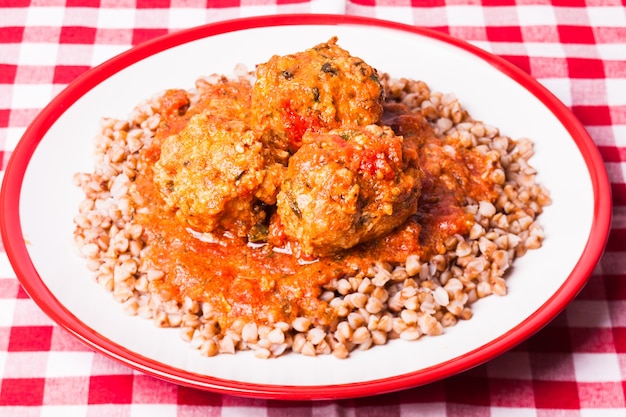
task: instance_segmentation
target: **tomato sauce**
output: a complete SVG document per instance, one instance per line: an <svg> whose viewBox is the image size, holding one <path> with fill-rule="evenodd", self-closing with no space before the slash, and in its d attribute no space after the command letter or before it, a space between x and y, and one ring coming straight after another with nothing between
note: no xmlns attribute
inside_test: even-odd
<svg viewBox="0 0 626 417"><path fill-rule="evenodd" d="M453 146L434 136L427 138L421 146L420 161L424 174L418 212L393 232L382 238L327 257L304 261L292 253L289 243L279 248L268 244L251 244L246 239L233 237L227 233L222 235L199 234L190 230L167 209L153 181L152 168L159 158L161 141L184 127L192 113L184 110L188 103L175 92L170 92L162 103L170 108L166 112L153 143L143 149L140 158L140 173L136 178L133 192L136 199L135 221L144 226L144 236L148 249L146 256L147 266L165 270L164 278L151 282L154 291L167 291L175 299L181 301L186 297L208 303L220 325L226 328L234 319L241 318L262 323L293 320L297 316L309 316L315 324L328 324L334 322L333 310L319 298L325 284L334 279L358 275L377 262L402 264L410 254L418 254L422 262L446 250L444 243L451 235L468 233L474 220L463 208L467 196L477 200L495 200L494 184L484 174L491 168L488 158L472 150L455 147L456 152L452 153L444 146ZM195 113L202 111L203 101L192 106Z"/></svg>

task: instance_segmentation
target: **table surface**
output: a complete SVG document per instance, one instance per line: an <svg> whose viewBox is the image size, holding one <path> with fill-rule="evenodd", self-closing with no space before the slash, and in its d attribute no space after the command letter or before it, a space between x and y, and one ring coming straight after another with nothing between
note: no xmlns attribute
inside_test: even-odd
<svg viewBox="0 0 626 417"><path fill-rule="evenodd" d="M54 416L215 416L219 415L316 416L423 416L626 416L626 3L622 0L436 0L420 1L398 0L240 0L0 0L0 168L2 172L27 125L54 96L82 72L137 44L166 33L205 23L247 16L292 13L328 13L367 16L433 28L465 40L509 60L545 85L580 119L598 147L606 165L613 194L613 221L606 251L585 288L561 314L536 335L496 359L458 375L425 386L374 397L335 401L289 402L240 398L181 387L142 374L90 350L53 322L33 302L22 289L1 246L0 257L0 415L5 417Z"/></svg>

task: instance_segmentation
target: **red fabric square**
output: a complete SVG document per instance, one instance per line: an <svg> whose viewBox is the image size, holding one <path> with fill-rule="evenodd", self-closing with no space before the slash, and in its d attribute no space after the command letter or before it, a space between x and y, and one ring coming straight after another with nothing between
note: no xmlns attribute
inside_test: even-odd
<svg viewBox="0 0 626 417"><path fill-rule="evenodd" d="M626 300L626 275L605 275L603 278L605 284L607 300ZM620 158L620 154L622 159L617 159L609 158L606 153L602 150L603 159L608 162L617 162L626 161L626 148L603 147L600 149L610 149L614 150L619 149L618 154L614 157Z"/></svg>
<svg viewBox="0 0 626 417"><path fill-rule="evenodd" d="M482 0L480 3L484 6L512 6L517 4L517 0Z"/></svg>
<svg viewBox="0 0 626 417"><path fill-rule="evenodd" d="M55 66L53 81L54 84L68 84L76 79L80 75L86 71L91 67L87 66L61 66Z"/></svg>
<svg viewBox="0 0 626 417"><path fill-rule="evenodd" d="M140 9L143 8L169 8L171 3L170 0L137 0L136 3L136 7Z"/></svg>
<svg viewBox="0 0 626 417"><path fill-rule="evenodd" d="M519 27L505 26L490 26L486 28L487 39L493 42L522 42L522 33Z"/></svg>
<svg viewBox="0 0 626 417"><path fill-rule="evenodd" d="M30 0L0 0L0 8L16 7L28 7L32 4Z"/></svg>
<svg viewBox="0 0 626 417"><path fill-rule="evenodd" d="M10 114L10 110L8 109L0 109L0 128L7 127L8 127L9 120ZM8 298L4 296L3 296L2 298Z"/></svg>
<svg viewBox="0 0 626 417"><path fill-rule="evenodd" d="M100 6L100 0L66 0L66 6L69 7L92 7L96 8Z"/></svg>
<svg viewBox="0 0 626 417"><path fill-rule="evenodd" d="M626 206L626 184L618 184L612 183L611 188L613 199L613 206Z"/></svg>
<svg viewBox="0 0 626 417"><path fill-rule="evenodd" d="M401 392L401 399L402 403L419 403L440 402L444 402L446 397L445 394L445 387L442 381L406 390Z"/></svg>
<svg viewBox="0 0 626 417"><path fill-rule="evenodd" d="M513 64L525 72L529 74L530 74L531 70L531 68L530 59L526 56L514 56L502 55L500 56Z"/></svg>
<svg viewBox="0 0 626 417"><path fill-rule="evenodd" d="M584 106L576 105L571 108L573 112L584 125L612 125L611 113L609 108L605 106Z"/></svg>
<svg viewBox="0 0 626 417"><path fill-rule="evenodd" d="M607 241L605 249L607 251L626 252L626 229L616 228L612 228Z"/></svg>
<svg viewBox="0 0 626 417"><path fill-rule="evenodd" d="M488 382L486 378L480 377L479 378L466 376L464 373L444 381L446 401L471 405L481 405L488 406L490 403Z"/></svg>
<svg viewBox="0 0 626 417"><path fill-rule="evenodd" d="M206 7L209 8L221 8L238 7L242 4L240 0L207 0Z"/></svg>
<svg viewBox="0 0 626 417"><path fill-rule="evenodd" d="M222 402L222 398L221 395L203 391L191 388L180 386L178 389L177 400L177 404L182 405L214 406L221 406Z"/></svg>
<svg viewBox="0 0 626 417"><path fill-rule="evenodd" d="M558 409L580 409L580 404L578 390L576 382L564 381L533 381L535 404L535 408Z"/></svg>
<svg viewBox="0 0 626 417"><path fill-rule="evenodd" d="M5 84L13 84L15 80L15 76L17 71L17 66L8 64L0 64L0 83Z"/></svg>
<svg viewBox="0 0 626 417"><path fill-rule="evenodd" d="M446 0L411 0L411 7L420 7L424 8L431 7L441 7L446 5ZM370 2L363 0L359 1L350 1L353 3L359 3L365 5L375 5L377 1L373 0Z"/></svg>
<svg viewBox="0 0 626 417"><path fill-rule="evenodd" d="M586 7L587 3L586 0L552 0L551 3L553 6L572 7Z"/></svg>
<svg viewBox="0 0 626 417"><path fill-rule="evenodd" d="M16 352L19 351L48 351L50 347L52 331L52 326L18 326L11 329L8 351Z"/></svg>
<svg viewBox="0 0 626 417"><path fill-rule="evenodd" d="M617 353L626 353L626 327L613 327L612 329L614 346Z"/></svg>
<svg viewBox="0 0 626 417"><path fill-rule="evenodd" d="M605 76L604 67L602 61L598 59L578 58L568 58L567 60L569 77L574 78L587 78L591 79L596 78L604 78Z"/></svg>
<svg viewBox="0 0 626 417"><path fill-rule="evenodd" d="M2 43L20 43L23 38L23 34L24 30L23 27L0 27L0 40L2 40ZM6 7L1 5L0 5L0 7ZM10 1L12 0L7 0Z"/></svg>
<svg viewBox="0 0 626 417"><path fill-rule="evenodd" d="M489 389L492 406L503 407L528 408L534 408L533 386L531 381L526 381L503 379L495 379L491 378L489 382Z"/></svg>
<svg viewBox="0 0 626 417"><path fill-rule="evenodd" d="M44 390L44 386L45 380L42 378L36 378L12 379L3 379L0 389L0 405L38 406L42 405Z"/></svg>
<svg viewBox="0 0 626 417"><path fill-rule="evenodd" d="M96 28L90 27L65 26L61 28L61 32L59 42L62 44L93 44L95 40L96 32Z"/></svg>
<svg viewBox="0 0 626 417"><path fill-rule="evenodd" d="M595 44L595 39L594 34L592 28L589 27L579 26L559 25L558 28L559 36L562 43L567 44Z"/></svg>
<svg viewBox="0 0 626 417"><path fill-rule="evenodd" d="M606 300L606 292L604 280L603 276L592 275L588 282L578 295L577 298L580 300L595 300L602 301Z"/></svg>
<svg viewBox="0 0 626 417"><path fill-rule="evenodd" d="M104 375L102 376L91 376L89 383L89 389L88 404L127 404L131 403L132 399L133 375Z"/></svg>
<svg viewBox="0 0 626 417"><path fill-rule="evenodd" d="M571 352L571 347L569 329L564 327L549 325L528 340L529 349L534 352Z"/></svg>
<svg viewBox="0 0 626 417"><path fill-rule="evenodd" d="M26 299L30 298L26 291L24 290L22 286L20 286L18 292L17 297L15 298L22 299ZM33 117L29 118L27 122L23 124L25 126L29 124L32 119L32 118ZM36 115L37 110L35 110L34 112ZM12 112L15 113L17 112Z"/></svg>
<svg viewBox="0 0 626 417"><path fill-rule="evenodd" d="M279 5L297 4L302 3L307 3L311 0L276 0L276 4Z"/></svg>
<svg viewBox="0 0 626 417"><path fill-rule="evenodd" d="M626 148L624 148L613 146L597 146L597 147L601 154L602 158L605 162L610 162L619 163L622 161L626 161ZM621 286L625 288L616 287L621 290L621 294L616 295L608 291L608 284L606 294L607 299L618 299L626 300L626 285ZM607 281L611 279L615 275L602 275L600 276L603 281ZM618 275L618 277L626 284L626 275Z"/></svg>
<svg viewBox="0 0 626 417"><path fill-rule="evenodd" d="M136 45L168 33L167 29L134 29L133 34L132 41L133 45Z"/></svg>

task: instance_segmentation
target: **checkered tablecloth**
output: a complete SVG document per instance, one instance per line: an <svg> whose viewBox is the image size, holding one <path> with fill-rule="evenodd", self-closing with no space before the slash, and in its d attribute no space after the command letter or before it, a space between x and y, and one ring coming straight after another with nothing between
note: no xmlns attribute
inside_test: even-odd
<svg viewBox="0 0 626 417"><path fill-rule="evenodd" d="M138 43L169 32L201 24L246 16L291 13L326 13L368 16L432 28L454 35L501 56L528 72L561 99L584 124L603 156L611 183L614 203L612 228L606 251L584 290L554 321L530 339L491 362L436 383L386 395L349 400L316 402L288 402L239 398L185 388L144 375L90 350L46 317L22 289L0 245L0 417L60 416L149 417L200 416L551 416L626 416L626 2L616 0L263 0L0 0L0 170L4 169L25 128L52 97L83 72Z"/></svg>

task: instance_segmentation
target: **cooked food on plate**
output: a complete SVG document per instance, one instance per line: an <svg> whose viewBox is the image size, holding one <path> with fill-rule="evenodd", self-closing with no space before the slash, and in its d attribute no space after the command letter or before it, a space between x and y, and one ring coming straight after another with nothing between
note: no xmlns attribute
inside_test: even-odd
<svg viewBox="0 0 626 417"><path fill-rule="evenodd" d="M529 163L534 147L528 138L512 139L491 125L473 119L453 95L433 92L424 81L393 77L345 51L335 38L300 52L271 58L250 71L240 64L232 75L215 74L198 78L193 88L165 90L139 103L126 120L104 118L95 145L94 172L75 174L75 182L86 194L75 218L75 242L97 282L110 291L128 313L152 319L159 327L179 327L183 338L205 356L249 350L262 359L294 352L310 356L329 354L345 359L353 352L398 339L411 340L438 335L461 320L472 318L471 304L491 294L506 295L506 274L515 259L541 246L544 236L538 217L550 201L549 192L535 181L536 171Z"/></svg>

